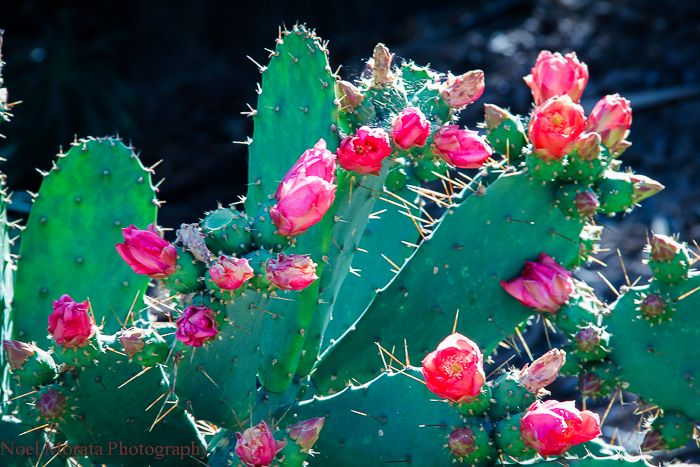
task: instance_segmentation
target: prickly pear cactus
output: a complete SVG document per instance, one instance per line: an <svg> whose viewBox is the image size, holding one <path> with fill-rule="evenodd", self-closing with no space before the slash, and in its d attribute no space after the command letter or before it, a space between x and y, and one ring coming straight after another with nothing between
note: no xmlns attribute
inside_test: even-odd
<svg viewBox="0 0 700 467"><path fill-rule="evenodd" d="M255 124L250 147L249 190L244 202L218 206L198 223L181 224L174 245L161 238L155 223L158 202L149 175L131 149L115 138L81 138L47 171L22 235L17 275L11 260L4 209L0 214L0 261L3 355L3 420L0 431L16 442L20 423L52 451L64 446L63 463L87 456L92 463L126 466L163 465L264 466L417 464L426 466L566 463L583 467L644 463L640 459L595 439L605 418L567 402L544 399L546 386L559 374L576 375L584 398L612 397L623 389L637 393L652 418L647 421L642 451L680 448L695 435L693 422L700 421L697 352L690 344L700 333L696 310L700 286L687 247L671 237L654 236L648 261L655 278L647 285L627 288L615 303L605 306L585 283L572 279L571 270L587 264L601 237L595 215L627 212L664 187L651 179L619 168L632 113L626 100L609 95L586 117L578 103L589 73L573 54L542 53L527 81L537 104L530 116L517 116L490 104L485 107L485 138L456 124L460 111L483 93L483 71L446 75L408 61L397 64L386 45L378 44L361 79L352 84L331 73L327 45L306 27L281 30L261 71L258 103L248 112ZM534 314L549 327L558 326L571 340L565 351L550 351L522 369L501 367L486 375L482 361L521 342ZM554 74L557 93L539 86L550 59L571 70L572 80ZM156 305L169 316L167 323L144 319ZM159 286L158 299L144 297L148 283ZM0 90L0 111L5 119L7 107Z"/></svg>

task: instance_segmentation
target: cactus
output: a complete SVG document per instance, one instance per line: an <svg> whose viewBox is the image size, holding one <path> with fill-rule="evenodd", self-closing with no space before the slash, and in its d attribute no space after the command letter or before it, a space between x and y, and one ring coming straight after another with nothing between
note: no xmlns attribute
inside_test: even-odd
<svg viewBox="0 0 700 467"><path fill-rule="evenodd" d="M618 169L631 116L628 102L618 96L597 106L588 123L578 103L589 73L574 55L542 54L527 82L538 102L532 116L521 117L489 104L486 109L487 139L455 125L460 110L482 95L484 74L477 70L455 78L408 61L398 65L385 45L376 46L363 79L350 84L331 73L326 44L303 25L289 31L281 29L267 65L260 65L262 79L257 106L248 112L255 125L250 147L249 190L244 202L218 206L198 223L181 225L174 245L161 238L155 225L157 201L148 170L118 138L77 139L46 174L23 233L15 278L3 209L0 262L3 321L3 432L16 441L18 423L50 438L48 447L69 446L95 463L124 466L163 465L372 465L391 462L441 466L454 463L482 467L503 463L547 463L546 456L567 455L566 463L583 467L644 462L593 438L599 434L599 417L568 402L540 401L557 373L577 376L583 397L614 397L622 388L636 393L651 406L643 449L676 449L692 438L698 419L697 352L677 344L699 335L700 324L694 313L700 287L686 246L671 237L654 236L649 263L655 277L647 286L625 288L616 302L606 307L584 283L573 279L569 270L587 264L601 231L591 220L598 213L627 212L664 187L650 178ZM510 367L485 376L482 360L521 337L534 314L571 338L566 352L552 351L522 370ZM143 296L149 283L160 287L172 313L170 323L152 323L138 315L156 304ZM542 73L552 73L548 60L562 60L575 78L549 97L540 90ZM606 112L617 112L616 128L606 128ZM570 114L569 134L556 128ZM425 208L429 201L439 206L440 216ZM48 315L51 342L44 335Z"/></svg>

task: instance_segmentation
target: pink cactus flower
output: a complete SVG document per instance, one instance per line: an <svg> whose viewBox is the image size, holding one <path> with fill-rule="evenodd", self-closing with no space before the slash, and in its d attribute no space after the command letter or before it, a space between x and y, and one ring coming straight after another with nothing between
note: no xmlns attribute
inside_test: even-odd
<svg viewBox="0 0 700 467"><path fill-rule="evenodd" d="M556 378L559 371L566 361L566 352L555 348L549 351L537 359L530 365L526 364L520 374L520 385L535 395L539 392L539 390L552 383Z"/></svg>
<svg viewBox="0 0 700 467"><path fill-rule="evenodd" d="M390 155L391 151L389 136L383 129L377 128L371 128L367 126L362 126L355 135L344 139L341 144L337 152L339 164L345 169L356 172L361 175L367 174L378 175L382 168L382 163L384 159Z"/></svg>
<svg viewBox="0 0 700 467"><path fill-rule="evenodd" d="M271 258L266 265L266 277L268 281L277 287L282 290L301 290L305 288L318 278L315 272L316 264L307 256L293 254L288 256L279 253L276 258Z"/></svg>
<svg viewBox="0 0 700 467"><path fill-rule="evenodd" d="M177 252L176 248L158 235L154 222L144 230L139 230L133 225L122 230L125 239L124 243L116 245L116 249L124 261L138 274L142 274L155 279L162 279L176 272Z"/></svg>
<svg viewBox="0 0 700 467"><path fill-rule="evenodd" d="M523 79L531 89L536 106L540 106L551 97L556 96L569 95L573 102L578 103L588 80L588 70L586 64L579 61L574 52L562 56L559 52L553 54L548 51L541 51L530 74Z"/></svg>
<svg viewBox="0 0 700 467"><path fill-rule="evenodd" d="M234 258L223 255L213 262L209 270L209 273L213 281L220 289L227 290L233 290L241 287L244 283L255 275L253 268L249 264L248 260L244 258Z"/></svg>
<svg viewBox="0 0 700 467"><path fill-rule="evenodd" d="M2 345L6 356L6 360L11 370L22 369L23 365L32 357L36 354L35 347L36 346L18 341L10 340L3 340Z"/></svg>
<svg viewBox="0 0 700 467"><path fill-rule="evenodd" d="M493 154L493 150L477 132L466 129L460 130L458 125L447 125L442 127L435 133L434 140L435 145L434 152L449 164L456 167L463 168L479 168Z"/></svg>
<svg viewBox="0 0 700 467"><path fill-rule="evenodd" d="M325 420L325 417L320 417L302 421L288 427L287 430L289 437L297 443L303 452L309 452L317 440L319 436Z"/></svg>
<svg viewBox="0 0 700 467"><path fill-rule="evenodd" d="M436 349L425 357L422 362L422 372L428 389L440 397L456 403L471 402L474 397L479 395L485 380L485 375L483 369L483 355L476 343L458 333L454 333L441 342Z"/></svg>
<svg viewBox="0 0 700 467"><path fill-rule="evenodd" d="M275 440L269 427L263 420L259 424L247 429L242 433L236 432L237 442L235 448L235 452L241 462L248 467L269 467L273 462L277 453L283 449L286 445L288 441L279 441Z"/></svg>
<svg viewBox="0 0 700 467"><path fill-rule="evenodd" d="M484 77L484 72L481 70L473 70L456 77L449 73L444 87L441 92L442 97L450 107L457 108L471 104L480 98L484 91L485 84Z"/></svg>
<svg viewBox="0 0 700 467"><path fill-rule="evenodd" d="M176 335L176 339L187 345L194 347L200 347L205 343L215 339L218 332L218 326L215 320L212 308L204 306L196 306L190 305L184 310L182 315L176 321L177 328Z"/></svg>
<svg viewBox="0 0 700 467"><path fill-rule="evenodd" d="M69 348L80 347L84 347L95 334L97 330L96 326L88 313L89 305L88 299L79 303L74 301L69 295L65 294L58 300L53 300L53 313L48 317L49 326L48 330L52 335L57 344Z"/></svg>
<svg viewBox="0 0 700 467"><path fill-rule="evenodd" d="M560 160L573 150L578 137L584 130L586 121L583 109L580 105L573 103L568 94L557 97L553 97L534 110L528 129L528 136L533 145L533 152L544 160Z"/></svg>
<svg viewBox="0 0 700 467"><path fill-rule="evenodd" d="M544 311L555 313L567 301L574 290L574 284L571 276L571 272L566 270L545 253L540 253L537 263L527 261L522 276L510 282L503 281L499 284L504 287L506 291L525 306L532 307L539 311Z"/></svg>
<svg viewBox="0 0 700 467"><path fill-rule="evenodd" d="M402 149L408 149L412 147L423 147L430 133L430 124L421 110L414 107L407 107L397 116L393 124L393 141Z"/></svg>
<svg viewBox="0 0 700 467"><path fill-rule="evenodd" d="M619 94L613 95L607 95L596 104L589 117L586 131L593 131L600 134L602 142L612 154L619 154L632 144L624 139L628 135L632 120L632 113L630 101L619 96Z"/></svg>
<svg viewBox="0 0 700 467"><path fill-rule="evenodd" d="M545 457L551 455L560 455L573 446L593 439L601 435L599 415L586 410L578 411L573 401L561 402L554 400L549 400L544 403L537 401L530 406L521 420L520 425L520 432L526 445L532 447Z"/></svg>
<svg viewBox="0 0 700 467"><path fill-rule="evenodd" d="M313 148L304 152L301 157L285 176L278 188L276 194L278 204L270 210L270 215L280 235L291 237L305 233L307 229L321 220L334 201L336 185L332 183L335 171L335 155L326 149L326 143L322 138Z"/></svg>

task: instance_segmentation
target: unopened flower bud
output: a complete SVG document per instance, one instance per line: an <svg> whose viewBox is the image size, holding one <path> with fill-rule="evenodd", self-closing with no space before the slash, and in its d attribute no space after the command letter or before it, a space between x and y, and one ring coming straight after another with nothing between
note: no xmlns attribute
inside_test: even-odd
<svg viewBox="0 0 700 467"><path fill-rule="evenodd" d="M556 348L549 351L537 359L530 365L526 365L522 370L520 374L520 385L527 389L531 393L536 394L543 388L553 382L556 378L559 371L566 361L566 352Z"/></svg>
<svg viewBox="0 0 700 467"><path fill-rule="evenodd" d="M481 70L473 70L457 77L449 73L444 87L441 92L442 97L450 107L457 108L465 106L474 102L480 98L484 90L484 72Z"/></svg>
<svg viewBox="0 0 700 467"><path fill-rule="evenodd" d="M585 352L594 352L601 341L600 330L593 327L589 326L578 331L574 338L576 345L580 351Z"/></svg>
<svg viewBox="0 0 700 467"><path fill-rule="evenodd" d="M235 258L222 255L210 266L209 273L213 281L219 289L228 290L234 290L240 287L247 281L255 275L253 269L249 264L247 259L243 258Z"/></svg>
<svg viewBox="0 0 700 467"><path fill-rule="evenodd" d="M651 294L644 298L640 305L641 310L644 315L650 318L655 318L665 313L665 305L664 301L661 297L657 295Z"/></svg>
<svg viewBox="0 0 700 467"><path fill-rule="evenodd" d="M591 161L598 158L600 154L600 150L601 138L599 134L594 132L580 134L575 143L574 148L580 158L587 161Z"/></svg>
<svg viewBox="0 0 700 467"><path fill-rule="evenodd" d="M194 347L200 347L205 343L215 339L219 331L218 326L211 308L204 306L196 306L190 305L184 310L182 315L176 321L177 328L176 335L176 339L187 345Z"/></svg>
<svg viewBox="0 0 700 467"><path fill-rule="evenodd" d="M651 250L650 259L654 261L666 261L674 259L680 252L683 245L676 241L671 237L664 235L654 234L651 243Z"/></svg>
<svg viewBox="0 0 700 467"><path fill-rule="evenodd" d="M35 351L32 345L18 341L10 340L3 340L3 348L5 352L10 369L13 370L21 369L28 359L35 355Z"/></svg>
<svg viewBox="0 0 700 467"><path fill-rule="evenodd" d="M632 121L632 111L629 101L616 94L606 96L598 102L590 114L586 131L594 131L600 133L602 140L602 144L608 148L611 154L619 154L632 144L624 139L628 134Z"/></svg>
<svg viewBox="0 0 700 467"><path fill-rule="evenodd" d="M632 199L635 204L657 193L665 188L662 184L646 176L635 174L630 174L630 179L633 184L633 188Z"/></svg>
<svg viewBox="0 0 700 467"><path fill-rule="evenodd" d="M589 217L594 215L597 211L600 205L597 195L592 191L587 190L577 194L574 200L574 203L579 212L582 217Z"/></svg>
<svg viewBox="0 0 700 467"><path fill-rule="evenodd" d="M531 89L536 107L542 104L548 99L554 96L568 95L574 103L578 103L589 78L587 65L579 61L574 51L563 56L557 52L541 51L530 74L523 79Z"/></svg>
<svg viewBox="0 0 700 467"><path fill-rule="evenodd" d="M541 252L537 263L531 262L525 262L526 266L521 276L510 282L501 281L500 285L523 305L534 308L538 311L544 311L556 314L558 310L569 298L574 291L574 284L570 273L547 254Z"/></svg>
<svg viewBox="0 0 700 467"><path fill-rule="evenodd" d="M142 351L145 347L144 334L143 330L136 328L122 331L118 338L125 353L131 358Z"/></svg>
<svg viewBox="0 0 700 467"><path fill-rule="evenodd" d="M315 272L316 264L312 261L310 257L301 255L286 255L279 253L276 258L271 258L266 265L266 277L268 281L282 290L301 290L305 288L318 278Z"/></svg>
<svg viewBox="0 0 700 467"><path fill-rule="evenodd" d="M287 430L289 437L297 443L303 452L308 452L313 446L317 440L324 423L326 417L319 417L300 422L288 427Z"/></svg>
<svg viewBox="0 0 700 467"><path fill-rule="evenodd" d="M49 326L48 330L52 335L56 343L68 348L81 347L85 347L91 338L95 335L97 328L92 319L88 313L89 303L89 299L82 302L75 302L69 295L65 294L59 300L53 300L53 313L48 317Z"/></svg>
<svg viewBox="0 0 700 467"><path fill-rule="evenodd" d="M449 436L448 446L450 450L455 457L467 457L476 450L475 439L474 433L470 427L461 427L452 431Z"/></svg>
<svg viewBox="0 0 700 467"><path fill-rule="evenodd" d="M597 374L593 373L586 372L582 372L579 376L579 390L583 396L591 397L595 397L601 394L604 388L605 383Z"/></svg>
<svg viewBox="0 0 700 467"><path fill-rule="evenodd" d="M383 85L388 84L395 78L391 70L391 67L394 54L390 54L389 49L384 44L380 43L375 46L373 54L373 58L370 60L369 65L372 70L373 79L375 84Z"/></svg>
<svg viewBox="0 0 700 467"><path fill-rule="evenodd" d="M247 429L242 433L236 432L237 442L235 448L235 452L241 462L248 467L265 467L270 466L273 462L277 453L285 447L288 442L275 440L269 427L263 420L259 424Z"/></svg>
<svg viewBox="0 0 700 467"><path fill-rule="evenodd" d="M341 111L348 112L353 110L360 106L364 99L364 95L350 82L342 80L337 80L336 85L337 94L339 97Z"/></svg>
<svg viewBox="0 0 700 467"><path fill-rule="evenodd" d="M430 124L421 110L415 107L407 107L398 115L394 121L392 134L394 142L402 149L408 149L412 147L423 147L430 133Z"/></svg>
<svg viewBox="0 0 700 467"><path fill-rule="evenodd" d="M40 397L36 400L35 407L39 414L41 416L48 420L59 418L65 413L68 404L67 402L67 398L54 388L51 388L43 392Z"/></svg>
<svg viewBox="0 0 700 467"><path fill-rule="evenodd" d="M499 127L507 120L514 120L516 117L506 110L499 107L493 104L484 104L485 114L485 122L489 130L493 130Z"/></svg>

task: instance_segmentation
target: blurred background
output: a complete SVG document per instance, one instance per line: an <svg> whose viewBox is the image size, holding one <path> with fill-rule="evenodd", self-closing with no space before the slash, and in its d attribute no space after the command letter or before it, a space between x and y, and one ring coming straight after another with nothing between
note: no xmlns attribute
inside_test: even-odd
<svg viewBox="0 0 700 467"><path fill-rule="evenodd" d="M606 226L599 261L609 266L603 270L614 288L650 275L641 262L649 229L662 234L680 233L685 242L700 238L700 164L696 155L700 137L700 2L679 0L499 0L378 2L270 1L99 0L5 0L0 17L0 29L6 29L3 48L5 81L11 101L23 101L13 109L14 119L0 128L8 138L0 141L0 156L8 160L1 166L14 193L14 215L26 218L29 202L24 190L37 191L42 178L33 168L48 170L60 146L66 148L75 137L118 134L137 148L146 167L163 159L154 182L165 176L158 198L167 201L160 212L160 225L173 228L199 220L203 212L234 201L247 190L247 146L233 143L252 135L252 120L240 113L256 103L255 83L261 79L257 67L246 56L264 64L281 24L304 23L329 43L331 66L347 81L359 76L376 43L383 42L398 56L455 75L481 68L487 77L484 96L462 113L461 123L474 130L483 117L483 103L493 103L524 115L531 110L532 97L522 78L529 73L540 50L574 52L589 66L590 78L582 103L588 111L606 94L619 93L633 102L632 146L622 157L623 162L667 187L629 215L598 219ZM598 276L599 263L576 274L595 287L599 296L612 301L616 294ZM574 389L575 382L564 382L560 390ZM628 280L622 272L621 258L625 263ZM527 338L536 345L538 335Z"/></svg>

